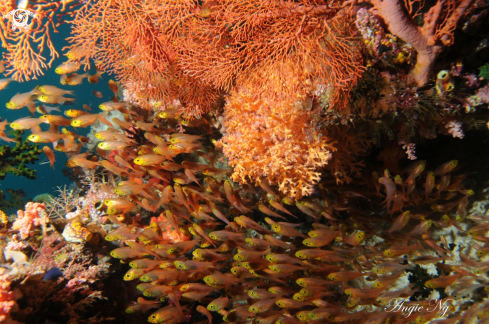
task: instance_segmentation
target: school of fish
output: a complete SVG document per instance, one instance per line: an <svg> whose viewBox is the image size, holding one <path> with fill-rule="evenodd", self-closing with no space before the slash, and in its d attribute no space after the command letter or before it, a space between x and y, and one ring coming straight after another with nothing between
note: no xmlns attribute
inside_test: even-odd
<svg viewBox="0 0 489 324"><path fill-rule="evenodd" d="M218 134L206 118L189 121L181 118L182 111L172 106L152 114L137 113L138 108L118 99L117 84L110 81L115 97L99 106L101 112L95 113L85 104L83 110L66 109L63 116L54 114L67 103L75 103L70 91L44 84L27 93L15 95L6 105L9 109L28 108L31 114L42 114L38 117L24 117L9 123L11 129L30 130L29 141L48 144L42 149L54 168L55 156L49 145L69 155L66 167L80 167L93 172L106 171L116 185L113 191L106 188L110 197L100 203L100 208L118 228L104 238L120 246L109 253L129 266L123 280L137 280L141 296L125 309L128 314L147 312L149 323L261 323L425 323L437 319L442 323L489 322L489 303L475 303L463 309L457 309L456 299L475 293L487 294L489 263L485 258L489 251L489 220L482 216L468 216L468 200L475 192L464 186L464 174L457 172L458 161L452 160L429 171L426 161L416 161L397 176L387 170L375 171L359 186L320 182L316 196L299 200L281 197L263 178L258 188L229 181L231 172L222 153L211 144ZM81 152L89 139L76 134L76 129L88 127L97 121L108 127L94 135L100 141L94 151ZM445 295L451 317L446 319L427 307L428 295L436 290ZM90 76L74 74L80 66L65 64L56 69L65 85L77 85ZM454 235L464 235L480 243L472 247L456 247L472 250L456 259L454 252ZM386 311L395 298L404 298L406 307L425 304L424 310L409 314ZM420 283L408 282L418 268L432 266L439 273ZM133 215L142 209L152 218L148 225ZM107 111L119 110L125 118L108 119ZM92 235L77 224L76 230L86 238ZM36 106L35 100L60 107ZM450 228L457 229L456 233L436 234ZM12 80L0 80L0 90ZM41 124L49 124L49 130L41 131ZM416 294L425 297L418 300L410 298Z"/></svg>

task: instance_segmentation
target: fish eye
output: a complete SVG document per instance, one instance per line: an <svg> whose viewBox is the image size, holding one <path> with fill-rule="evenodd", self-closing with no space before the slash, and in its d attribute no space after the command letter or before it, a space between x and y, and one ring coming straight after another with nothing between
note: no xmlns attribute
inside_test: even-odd
<svg viewBox="0 0 489 324"><path fill-rule="evenodd" d="M336 277L335 276L331 276L331 280L336 280Z"/></svg>
<svg viewBox="0 0 489 324"><path fill-rule="evenodd" d="M126 313L131 314L133 313L133 310L130 308L126 308L125 311Z"/></svg>

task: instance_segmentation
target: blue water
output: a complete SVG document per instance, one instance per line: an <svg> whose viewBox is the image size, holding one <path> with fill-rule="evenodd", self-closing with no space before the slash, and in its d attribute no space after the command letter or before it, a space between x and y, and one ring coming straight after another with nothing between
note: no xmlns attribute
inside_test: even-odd
<svg viewBox="0 0 489 324"><path fill-rule="evenodd" d="M76 86L60 85L60 76L54 72L54 69L63 62L67 60L61 49L69 44L64 40L69 36L69 27L65 25L60 27L60 34L50 34L61 57L54 62L51 69L45 72L45 75L38 78L38 80L31 80L23 83L11 82L6 89L0 91L0 116L3 120L7 119L10 122L20 118L30 116L29 110L25 107L19 110L13 110L7 109L5 105L15 94L31 91L37 85L54 85L60 88L68 90L74 90L76 101L74 105L60 106L61 113L55 111L51 114L63 115L62 112L69 109L76 109L83 110L82 105L85 104L89 105L92 109L91 113L100 113L98 105L105 101L109 101L113 94L108 87L107 83L112 77L104 73L97 84L91 84L85 78L82 84ZM70 184L69 178L63 175L62 170L66 168L65 165L67 158L66 153L54 151L56 160L54 171L49 164L39 165L40 162L46 159L44 153L40 153L40 160L35 163L28 165L32 168L37 170L37 180L31 180L24 177L18 177L8 174L5 179L0 181L0 190L4 191L8 188L24 190L27 194L27 199L32 198L39 194L45 193L56 194L57 187ZM73 131L78 134L85 135L89 130L89 128L81 129L75 129L69 126L68 129ZM100 100L93 95L93 90L102 92L103 96ZM96 73L93 63L91 66L90 75ZM15 145L6 142L0 139L0 145ZM48 129L50 125L42 124L43 131ZM24 140L30 133L30 131L26 131L23 136ZM52 144L39 144L41 150L43 146L48 145L52 148ZM5 129L9 137L13 136L8 134L9 126ZM0 78L4 78L7 76L0 74ZM84 73L82 68L77 73ZM41 116L36 111L36 117ZM1 54L4 48L0 48Z"/></svg>

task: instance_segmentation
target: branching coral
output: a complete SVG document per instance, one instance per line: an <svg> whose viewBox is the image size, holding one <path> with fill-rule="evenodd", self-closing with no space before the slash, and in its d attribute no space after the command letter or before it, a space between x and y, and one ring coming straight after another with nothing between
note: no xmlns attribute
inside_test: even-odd
<svg viewBox="0 0 489 324"><path fill-rule="evenodd" d="M37 144L33 144L26 140L22 143L22 137L23 131L11 131L15 136L15 140L16 144L13 148L8 145L4 145L0 146L0 179L4 179L7 173L10 173L16 176L24 176L30 179L36 179L36 171L26 166L26 164L33 163L37 161L42 150L39 149Z"/></svg>

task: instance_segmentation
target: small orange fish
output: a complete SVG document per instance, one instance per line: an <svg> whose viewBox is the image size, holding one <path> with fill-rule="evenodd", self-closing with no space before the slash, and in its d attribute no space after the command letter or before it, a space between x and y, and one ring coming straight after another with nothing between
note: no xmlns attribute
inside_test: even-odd
<svg viewBox="0 0 489 324"><path fill-rule="evenodd" d="M384 185L386 193L386 198L384 202L386 203L387 208L390 208L390 205L394 197L394 194L396 190L396 186L394 182L393 181L389 179L384 177L380 177L378 181L380 184Z"/></svg>
<svg viewBox="0 0 489 324"><path fill-rule="evenodd" d="M198 306L197 306L196 310L200 313L206 316L209 324L212 324L212 316L211 314L204 306L200 305Z"/></svg>
<svg viewBox="0 0 489 324"><path fill-rule="evenodd" d="M114 94L115 97L119 96L118 95L118 87L117 83L113 80L109 80L108 83L109 88L111 89Z"/></svg>
<svg viewBox="0 0 489 324"><path fill-rule="evenodd" d="M93 90L93 92L94 96L98 98L102 98L103 95L102 94L100 91L97 91Z"/></svg>
<svg viewBox="0 0 489 324"><path fill-rule="evenodd" d="M409 268L409 265L403 265L396 263L394 263L384 262L372 268L372 271L377 274L385 274L405 270Z"/></svg>
<svg viewBox="0 0 489 324"><path fill-rule="evenodd" d="M0 90L2 90L6 88L9 83L13 81L14 80L10 78L6 78L4 79L0 79Z"/></svg>
<svg viewBox="0 0 489 324"><path fill-rule="evenodd" d="M442 165L435 170L434 173L435 176L442 176L452 171L458 164L458 160L454 160L447 162Z"/></svg>
<svg viewBox="0 0 489 324"><path fill-rule="evenodd" d="M70 157L66 163L66 166L72 168L77 167L77 166L89 168L89 169L97 167L100 164L97 162L90 161L86 159L87 154L86 152L84 153L75 155Z"/></svg>
<svg viewBox="0 0 489 324"><path fill-rule="evenodd" d="M333 281L350 281L363 276L363 274L358 272L350 271L341 271L339 272L335 272L331 273L326 277L329 279Z"/></svg>
<svg viewBox="0 0 489 324"><path fill-rule="evenodd" d="M66 54L64 54L69 60L78 61L84 56L85 52L83 46L77 46L79 47L73 46L72 47Z"/></svg>
<svg viewBox="0 0 489 324"><path fill-rule="evenodd" d="M388 231L389 234L393 234L391 233L402 229L408 222L411 214L410 211L405 211L397 218L396 219L391 227Z"/></svg>
<svg viewBox="0 0 489 324"><path fill-rule="evenodd" d="M413 181L423 172L426 166L426 162L425 160L421 160L416 162L415 162L406 168L403 172L404 173L409 173L409 175L407 179L406 178L406 183Z"/></svg>
<svg viewBox="0 0 489 324"><path fill-rule="evenodd" d="M228 307L229 303L230 302L228 297L226 296L222 296L224 297L220 297L214 300L208 304L207 308L209 311L213 311L217 312L227 307Z"/></svg>
<svg viewBox="0 0 489 324"><path fill-rule="evenodd" d="M216 271L214 274L206 276L203 279L206 284L212 287L218 287L230 285L234 284L236 282L236 278L228 276Z"/></svg>
<svg viewBox="0 0 489 324"><path fill-rule="evenodd" d="M15 130L23 130L30 129L38 125L43 122L37 118L24 117L16 120L14 122L10 123L10 127Z"/></svg>
<svg viewBox="0 0 489 324"><path fill-rule="evenodd" d="M43 149L43 151L50 162L50 166L54 168L55 157L54 153L48 146L44 146Z"/></svg>
<svg viewBox="0 0 489 324"><path fill-rule="evenodd" d="M65 90L59 88L55 86L49 85L43 85L38 88L43 94L44 94L52 96L58 96L69 95L73 95L73 91Z"/></svg>
<svg viewBox="0 0 489 324"><path fill-rule="evenodd" d="M82 83L84 78L86 78L90 75L88 73L80 74L76 73L72 73L71 75L66 76L63 81L64 81L63 85L69 85L73 86L78 85Z"/></svg>
<svg viewBox="0 0 489 324"><path fill-rule="evenodd" d="M104 72L105 71L99 70L101 69L96 68L96 72L95 74L88 77L88 81L91 83L95 84L98 83L99 79Z"/></svg>
<svg viewBox="0 0 489 324"><path fill-rule="evenodd" d="M65 104L72 103L76 100L74 98L62 97L64 96L48 95L44 94L42 95L38 95L36 99L44 103L53 104Z"/></svg>
<svg viewBox="0 0 489 324"><path fill-rule="evenodd" d="M166 158L168 157L155 154L145 154L147 155L142 155L134 159L133 162L138 165L147 166L152 165L156 165L168 159Z"/></svg>
<svg viewBox="0 0 489 324"><path fill-rule="evenodd" d="M47 115L52 113L50 112L56 111L60 112L59 106L49 106L41 104L41 105L36 106L36 111L41 114L43 115Z"/></svg>
<svg viewBox="0 0 489 324"><path fill-rule="evenodd" d="M173 118L177 118L183 113L183 109L172 109L170 108L159 112L158 115L159 117L164 119Z"/></svg>
<svg viewBox="0 0 489 324"><path fill-rule="evenodd" d="M5 141L10 142L15 142L15 140L10 138L6 136L5 131L4 131L6 126L8 122L7 120L0 122L0 138Z"/></svg>
<svg viewBox="0 0 489 324"><path fill-rule="evenodd" d="M59 125L68 126L71 124L71 120L65 118L61 116L55 115L43 115L38 118L44 123L45 123L53 125Z"/></svg>
<svg viewBox="0 0 489 324"><path fill-rule="evenodd" d="M69 62L65 62L60 65L55 69L55 73L58 74L62 75L63 74L67 74L72 73L76 71L80 68L80 63L78 62L73 62L67 61Z"/></svg>
<svg viewBox="0 0 489 324"><path fill-rule="evenodd" d="M286 220L286 217L280 215L276 213L264 205L263 204L259 204L258 207L259 210L265 214L269 216L270 216Z"/></svg>
<svg viewBox="0 0 489 324"><path fill-rule="evenodd" d="M4 73L5 72L5 68L4 63L1 59L0 62L0 73Z"/></svg>
<svg viewBox="0 0 489 324"><path fill-rule="evenodd" d="M70 125L74 127L87 127L91 125L97 120L102 123L108 126L112 127L112 124L107 120L103 114L85 114L87 115L82 115L71 120L71 124Z"/></svg>
<svg viewBox="0 0 489 324"><path fill-rule="evenodd" d="M87 112L80 110L73 109L69 109L64 112L64 115L74 118L79 117L79 116L88 114Z"/></svg>
<svg viewBox="0 0 489 324"><path fill-rule="evenodd" d="M49 132L41 132L34 134L29 135L26 140L37 143L51 143L59 140L65 137L65 135L64 134L60 134L47 131Z"/></svg>
<svg viewBox="0 0 489 324"><path fill-rule="evenodd" d="M422 245L413 245L411 246L392 246L388 249L387 249L383 252L384 256L392 258L395 257L407 254L411 254L413 252L417 250L421 250L423 249Z"/></svg>
<svg viewBox="0 0 489 324"><path fill-rule="evenodd" d="M91 109L88 105L84 104L83 105L82 107L84 107L82 108L88 111L91 111Z"/></svg>
<svg viewBox="0 0 489 324"><path fill-rule="evenodd" d="M11 98L9 102L6 103L6 107L9 109L13 109L15 110L20 109L26 106L28 108L32 115L34 115L35 109L34 98L37 96L38 92L37 86L35 89L26 93L18 93Z"/></svg>
<svg viewBox="0 0 489 324"><path fill-rule="evenodd" d="M309 247L321 247L327 245L333 241L339 234L341 232L337 231L332 231L322 230L321 235L314 237L310 237L303 240L303 244Z"/></svg>
<svg viewBox="0 0 489 324"><path fill-rule="evenodd" d="M429 280L425 282L425 287L434 289L437 288L443 288L448 286L452 284L464 274L455 274L457 275L442 276Z"/></svg>
<svg viewBox="0 0 489 324"><path fill-rule="evenodd" d="M108 111L119 110L128 106L128 103L124 102L115 102L109 101L111 102L105 102L99 105L99 108L104 111Z"/></svg>
<svg viewBox="0 0 489 324"><path fill-rule="evenodd" d="M426 178L425 185L425 199L428 203L429 199L429 195L430 196L435 185L435 177L434 172L429 172Z"/></svg>
<svg viewBox="0 0 489 324"><path fill-rule="evenodd" d="M302 224L294 224L282 222L277 223L270 219L270 218L266 217L265 220L268 224L270 224L273 231L281 235L292 237L300 237L307 238L307 236L301 233L294 228L294 226L298 226Z"/></svg>

